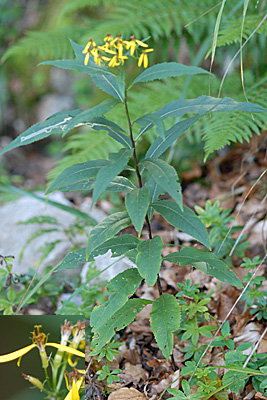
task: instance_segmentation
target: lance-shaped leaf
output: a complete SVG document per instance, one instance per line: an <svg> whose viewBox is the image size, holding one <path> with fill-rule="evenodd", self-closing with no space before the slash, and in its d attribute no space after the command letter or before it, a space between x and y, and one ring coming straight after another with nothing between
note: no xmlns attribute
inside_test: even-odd
<svg viewBox="0 0 267 400"><path fill-rule="evenodd" d="M134 320L137 315L147 304L153 303L149 300L137 298L132 299L128 300L128 302L115 313L110 317L109 321L105 321L101 326L100 325L94 335L91 346L94 351L98 351L114 336L115 332L120 330L124 328L130 324Z"/></svg>
<svg viewBox="0 0 267 400"><path fill-rule="evenodd" d="M148 180L145 185L149 190L149 197L150 203L156 202L158 199L159 195L164 195L165 191L154 179L155 178L152 178ZM151 219L154 211L151 206L148 208L148 217L150 221Z"/></svg>
<svg viewBox="0 0 267 400"><path fill-rule="evenodd" d="M47 137L53 134L63 133L69 124L75 116L82 112L82 110L72 110L68 111L62 112L51 116L46 120L42 122L36 124L31 127L21 134L0 152L0 155L5 153L15 148L35 142Z"/></svg>
<svg viewBox="0 0 267 400"><path fill-rule="evenodd" d="M60 68L64 69L68 69L85 73L91 76L92 79L99 88L121 101L124 102L125 96L125 92L121 78L119 78L106 68L102 66L97 65L94 61L90 60L89 61L87 66L85 66L83 61L80 57L76 60L69 59L55 60L51 60L40 63L39 65L51 65Z"/></svg>
<svg viewBox="0 0 267 400"><path fill-rule="evenodd" d="M86 261L86 248L84 248L71 252L65 256L63 260L58 267L57 271L62 270L76 268L79 263L84 263L87 261L93 261L96 256L106 254L110 250L115 257L123 255L132 250L136 250L137 246L140 242L140 240L134 236L127 234L123 234L125 235L116 236L106 241L95 249L93 251L89 257Z"/></svg>
<svg viewBox="0 0 267 400"><path fill-rule="evenodd" d="M162 200L151 204L151 206L165 218L171 225L176 227L182 231L190 235L198 241L203 244L209 249L211 248L209 240L209 236L205 226L201 221L199 217L189 208L184 206L182 211L180 207L175 202L168 200Z"/></svg>
<svg viewBox="0 0 267 400"><path fill-rule="evenodd" d="M136 189L136 187L130 180L126 178L121 176L116 176L110 183L107 188L108 191L121 192L121 191L126 192L132 191L132 190Z"/></svg>
<svg viewBox="0 0 267 400"><path fill-rule="evenodd" d="M103 115L107 112L111 110L114 106L118 104L118 101L114 99L109 99L104 101L98 105L91 108L82 112L71 120L64 132L63 136L64 136L70 131L76 127L82 125L84 125L92 119Z"/></svg>
<svg viewBox="0 0 267 400"><path fill-rule="evenodd" d="M107 187L112 180L122 171L127 164L132 153L132 149L128 149L122 148L117 153L113 153L110 157L110 161L108 165L101 168L98 173L96 177L96 181L94 187L92 202L94 204Z"/></svg>
<svg viewBox="0 0 267 400"><path fill-rule="evenodd" d="M95 119L93 119L87 123L88 126L95 130L99 131L104 130L108 132L108 135L118 142L122 144L125 147L130 149L132 146L131 140L130 138L122 128L116 124L114 122L110 121L104 117L99 117Z"/></svg>
<svg viewBox="0 0 267 400"><path fill-rule="evenodd" d="M48 188L46 194L50 193L56 190L66 191L69 190L75 190L71 189L71 185L75 185L79 184L78 188L80 188L87 184L91 179L96 177L101 167L109 165L109 161L100 159L99 160L95 160L82 163L75 164L65 169L51 184ZM86 187L83 188L86 189Z"/></svg>
<svg viewBox="0 0 267 400"><path fill-rule="evenodd" d="M194 66L187 66L179 63L173 62L169 62L167 63L160 63L148 68L137 77L132 83L130 87L137 83L142 82L148 82L153 80L179 76L184 75L209 74L209 72L201 68Z"/></svg>
<svg viewBox="0 0 267 400"><path fill-rule="evenodd" d="M182 266L191 265L207 274L212 276L224 282L226 282L237 287L242 288L243 286L241 282L231 270L230 272L228 265L224 262L216 257L216 255L210 252L204 252L198 249L190 247L182 248L180 252L174 252L163 258L166 260Z"/></svg>
<svg viewBox="0 0 267 400"><path fill-rule="evenodd" d="M154 125L156 125L156 131L159 137L164 138L165 136L165 130L163 121L160 117L160 116L155 113L153 114L147 114L141 117L135 121L135 123L142 127L147 127L147 126L151 127Z"/></svg>
<svg viewBox="0 0 267 400"><path fill-rule="evenodd" d="M99 75L91 75L92 79L94 82L100 89L109 94L122 102L126 101L125 100L125 83L124 79L120 79L121 75L115 76L116 75L111 76L106 74L101 75L97 74Z"/></svg>
<svg viewBox="0 0 267 400"><path fill-rule="evenodd" d="M157 158L164 153L167 149L171 147L176 140L194 123L200 119L203 115L199 115L201 116L192 117L174 124L171 128L166 131L165 138L163 139L159 137L153 142L147 152L145 157L148 158Z"/></svg>
<svg viewBox="0 0 267 400"><path fill-rule="evenodd" d="M151 115L157 115L163 120L169 117L181 117L187 113L191 113L200 114L208 112L225 112L229 111L260 112L267 112L266 108L259 105L247 102L237 102L230 98L215 98L208 96L201 96L194 99L179 99L168 103L163 107ZM149 121L139 132L139 136L149 129L153 126L153 121Z"/></svg>
<svg viewBox="0 0 267 400"><path fill-rule="evenodd" d="M158 236L156 236L152 239L144 240L138 245L137 250L138 252L136 260L137 266L140 274L145 280L148 286L152 286L156 283L158 274L161 266L162 259L161 255L163 248L163 244L161 238Z"/></svg>
<svg viewBox="0 0 267 400"><path fill-rule="evenodd" d="M161 159L150 158L142 161L141 164L146 168L157 183L178 203L181 208L183 207L182 203L182 199L181 188L180 184L177 182L178 178L176 171L173 167Z"/></svg>
<svg viewBox="0 0 267 400"><path fill-rule="evenodd" d="M94 249L95 249L107 240L111 238L121 230L125 228L131 224L131 220L127 212L119 212L111 215L106 218L91 230L89 238L87 243L86 254L87 259Z"/></svg>
<svg viewBox="0 0 267 400"><path fill-rule="evenodd" d="M177 301L173 295L168 294L164 294L154 301L152 306L152 310L150 314L151 320L151 327L154 334L157 342L165 358L168 359L172 353L173 349L173 332L180 327L180 314L181 316L180 308Z"/></svg>
<svg viewBox="0 0 267 400"><path fill-rule="evenodd" d="M148 209L149 203L149 192L148 187L144 186L141 188L137 188L131 191L126 194L125 203L128 213L131 219L136 230L140 235L144 222L145 217Z"/></svg>
<svg viewBox="0 0 267 400"><path fill-rule="evenodd" d="M129 296L131 296L137 289L141 282L142 278L139 274L137 268L131 268L124 271L113 278L107 286L107 289L111 294L108 300L104 305L100 305L94 308L90 318L90 324L93 328L94 331L97 331L100 326L106 322L108 322L114 313L118 311L127 301Z"/></svg>

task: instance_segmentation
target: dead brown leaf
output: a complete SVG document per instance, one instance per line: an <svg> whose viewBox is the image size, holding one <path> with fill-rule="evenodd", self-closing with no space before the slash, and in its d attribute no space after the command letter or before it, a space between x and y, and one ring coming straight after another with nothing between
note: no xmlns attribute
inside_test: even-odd
<svg viewBox="0 0 267 400"><path fill-rule="evenodd" d="M146 400L146 397L141 393L137 390L133 388L122 388L120 389L115 391L109 395L108 400Z"/></svg>

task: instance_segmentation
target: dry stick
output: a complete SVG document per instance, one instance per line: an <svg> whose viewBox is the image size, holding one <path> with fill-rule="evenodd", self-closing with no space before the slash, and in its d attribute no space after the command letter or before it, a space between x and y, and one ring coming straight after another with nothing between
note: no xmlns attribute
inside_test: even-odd
<svg viewBox="0 0 267 400"><path fill-rule="evenodd" d="M257 349L261 341L267 332L267 327L265 327L265 329L257 342L254 347L251 353L248 357L243 366L243 368L246 368L247 365L250 360Z"/></svg>
<svg viewBox="0 0 267 400"><path fill-rule="evenodd" d="M236 219L239 215L243 207L246 200L253 189L256 185L261 179L267 171L267 168L260 176L252 186L246 195L244 199L241 204L240 209L236 215L235 217ZM230 227L223 241L222 242L218 251L219 252L223 245L225 241L229 235L232 229L232 227ZM230 257L232 254L232 250L230 253Z"/></svg>
<svg viewBox="0 0 267 400"><path fill-rule="evenodd" d="M197 364L194 370L192 375L189 380L189 384L196 371L202 360L206 354L208 350L224 324L227 320L230 315L240 300L242 296L246 291L250 284L252 280L255 276L267 257L267 252L260 264L255 270L250 279L247 283L243 290L226 316L213 336L207 347L204 351Z"/></svg>
<svg viewBox="0 0 267 400"><path fill-rule="evenodd" d="M262 204L266 201L267 197L267 193L265 196L258 206L255 211L251 216L250 218L245 225L239 235L235 242L234 246L233 246L229 255L230 256L232 256L233 253L241 238L246 230L251 226L250 223L250 222L256 214L260 208Z"/></svg>

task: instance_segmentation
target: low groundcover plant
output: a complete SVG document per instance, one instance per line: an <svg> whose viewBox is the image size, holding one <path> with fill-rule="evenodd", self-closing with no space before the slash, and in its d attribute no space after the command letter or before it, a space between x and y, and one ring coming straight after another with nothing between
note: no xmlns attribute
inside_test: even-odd
<svg viewBox="0 0 267 400"><path fill-rule="evenodd" d="M148 68L148 56L151 51L146 43L133 37L128 41L118 35L114 38L107 34L102 45L98 46L94 40L90 38L85 47L71 41L76 59L47 61L40 64L78 71L87 74L100 89L112 97L87 110L78 109L56 113L44 121L36 124L20 135L4 149L0 154L58 133L64 136L76 127L84 125L97 131L105 130L121 147L117 153L110 154L109 160L103 159L74 164L63 171L48 187L47 194L57 190L66 191L75 191L92 190L92 207L105 191L125 193L125 210L111 214L91 230L86 247L69 253L57 269L62 270L76 267L79 262L93 261L96 256L111 250L114 256L126 256L136 264L136 268L131 268L115 276L107 286L109 297L106 302L95 307L91 315L90 324L93 334L90 346L96 354L111 340L115 333L130 324L139 312L148 304L152 304L151 319L151 327L159 347L167 359L173 352L173 333L180 328L181 312L179 298L163 292L159 276L161 267L165 260L183 266L188 264L222 281L243 289L243 284L230 269L228 263L211 251L211 241L205 225L193 211L184 205L181 186L177 172L166 160L172 147L188 128L205 115L212 112L244 112L255 113L267 111L263 106L246 102L237 102L230 98L215 98L205 95L191 99L174 99L159 109L143 115L141 109L139 118L132 122L129 106L139 108L138 104L131 104L129 97L130 90L136 85L156 80L189 75L204 74L203 81L210 73L201 68L173 62L159 63ZM151 227L151 218L156 211L174 227L190 235L199 243L199 247L184 247L179 251L166 256L161 256L164 244L160 236L154 236ZM143 280L150 286L157 285L159 296L155 301L146 300L136 297L131 297ZM124 69L124 61L131 58L137 61L138 67L144 66L145 70L135 76L126 88ZM157 136L142 159L137 154L136 143L154 127ZM120 107L127 122L123 128L104 116L115 107ZM131 225L135 228L136 234L117 234ZM187 113L196 115L182 120ZM147 238L143 231L144 224L148 233ZM128 179L132 172L136 179ZM168 130L164 127L168 118ZM158 197L165 194L164 199Z"/></svg>

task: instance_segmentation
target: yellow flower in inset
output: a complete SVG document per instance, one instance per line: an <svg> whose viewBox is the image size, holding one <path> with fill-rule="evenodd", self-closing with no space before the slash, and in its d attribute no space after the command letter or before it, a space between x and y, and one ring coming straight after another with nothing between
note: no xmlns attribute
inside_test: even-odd
<svg viewBox="0 0 267 400"><path fill-rule="evenodd" d="M137 46L138 45L142 47L147 47L149 46L145 43L135 38L134 34L132 37L131 35L131 40L127 42L128 41L124 41L126 45L127 50L131 49L130 50L130 55L133 56L136 48Z"/></svg>
<svg viewBox="0 0 267 400"><path fill-rule="evenodd" d="M65 398L64 400L80 400L79 391L84 381L84 375L82 378L79 373L80 372L85 373L85 371L79 371L74 368L72 373L68 373L66 370L66 373L68 376L71 386L71 389L67 378L65 374L66 385L69 391L69 392Z"/></svg>
<svg viewBox="0 0 267 400"><path fill-rule="evenodd" d="M23 355L24 355L30 351L36 346L39 350L40 355L42 362L43 368L47 368L49 364L48 363L48 359L45 350L46 347L49 346L53 347L80 357L85 358L85 354L78 350L67 346L56 343L47 342L47 337L44 333L40 332L41 325L35 326L37 333L33 332L33 337L34 343L21 349L5 355L0 355L0 363L4 363L18 359L18 366Z"/></svg>
<svg viewBox="0 0 267 400"><path fill-rule="evenodd" d="M146 68L148 67L148 58L147 53L154 51L154 49L145 49L147 50L143 50L139 58L138 63L138 67L140 67L143 63L145 69Z"/></svg>

